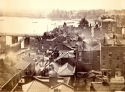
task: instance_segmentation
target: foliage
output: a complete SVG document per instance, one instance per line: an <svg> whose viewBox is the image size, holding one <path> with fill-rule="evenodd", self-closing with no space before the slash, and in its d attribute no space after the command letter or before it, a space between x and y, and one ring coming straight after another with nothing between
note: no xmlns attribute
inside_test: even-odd
<svg viewBox="0 0 125 92"><path fill-rule="evenodd" d="M88 27L89 26L89 22L84 18L83 17L79 23L79 27L83 28L84 27Z"/></svg>

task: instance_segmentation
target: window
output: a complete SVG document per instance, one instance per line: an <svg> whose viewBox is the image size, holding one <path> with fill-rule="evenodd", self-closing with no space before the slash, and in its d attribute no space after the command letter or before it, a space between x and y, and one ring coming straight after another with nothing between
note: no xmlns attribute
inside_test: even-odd
<svg viewBox="0 0 125 92"><path fill-rule="evenodd" d="M82 52L79 52L79 56L82 56Z"/></svg>
<svg viewBox="0 0 125 92"><path fill-rule="evenodd" d="M50 45L49 49L52 49L52 46Z"/></svg>
<svg viewBox="0 0 125 92"><path fill-rule="evenodd" d="M108 24L108 30L111 30L111 24Z"/></svg>
<svg viewBox="0 0 125 92"><path fill-rule="evenodd" d="M105 56L103 55L102 59L105 60Z"/></svg>
<svg viewBox="0 0 125 92"><path fill-rule="evenodd" d="M110 59L109 62L110 66L112 63L112 59Z"/></svg>
<svg viewBox="0 0 125 92"><path fill-rule="evenodd" d="M118 63L116 68L119 68L120 67Z"/></svg>
<svg viewBox="0 0 125 92"><path fill-rule="evenodd" d="M109 52L109 57L112 57L112 52Z"/></svg>
<svg viewBox="0 0 125 92"><path fill-rule="evenodd" d="M105 63L101 64L104 66L105 66Z"/></svg>
<svg viewBox="0 0 125 92"><path fill-rule="evenodd" d="M44 46L40 47L43 49L44 49Z"/></svg>
<svg viewBox="0 0 125 92"><path fill-rule="evenodd" d="M61 90L57 88L53 90L55 91L53 92L61 92Z"/></svg>
<svg viewBox="0 0 125 92"><path fill-rule="evenodd" d="M100 51L98 51L97 54L98 58L100 55Z"/></svg>
<svg viewBox="0 0 125 92"><path fill-rule="evenodd" d="M119 56L117 56L117 60L119 60Z"/></svg>
<svg viewBox="0 0 125 92"><path fill-rule="evenodd" d="M78 61L82 61L82 57L78 57Z"/></svg>

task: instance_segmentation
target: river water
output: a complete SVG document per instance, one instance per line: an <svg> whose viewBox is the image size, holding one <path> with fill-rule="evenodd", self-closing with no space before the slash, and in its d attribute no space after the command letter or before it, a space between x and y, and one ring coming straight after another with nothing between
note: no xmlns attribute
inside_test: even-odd
<svg viewBox="0 0 125 92"><path fill-rule="evenodd" d="M44 18L46 19L39 18L41 19L34 18L18 17L0 17L0 33L13 34L33 34L37 35L37 34L41 35L46 31L50 31L54 28L60 25L63 25L64 21L65 22L69 25L73 25L77 27L78 25L78 23L80 19L74 20L52 20L48 19Z"/></svg>

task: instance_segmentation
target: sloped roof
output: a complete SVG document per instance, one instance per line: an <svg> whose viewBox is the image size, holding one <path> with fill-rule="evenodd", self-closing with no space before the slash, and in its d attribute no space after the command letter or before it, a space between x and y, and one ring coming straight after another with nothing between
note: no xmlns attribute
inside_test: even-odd
<svg viewBox="0 0 125 92"><path fill-rule="evenodd" d="M14 66L16 69L22 69L24 68L29 64L31 63L25 61L21 59L21 60L17 62Z"/></svg>
<svg viewBox="0 0 125 92"><path fill-rule="evenodd" d="M88 72L90 73L88 74L92 73L97 74L102 74L102 72L93 70L92 70Z"/></svg>
<svg viewBox="0 0 125 92"><path fill-rule="evenodd" d="M114 43L113 39L110 39L106 40L108 44L114 44Z"/></svg>
<svg viewBox="0 0 125 92"><path fill-rule="evenodd" d="M8 81L10 79L11 75L7 73L2 73L0 76L1 79L2 77L4 81Z"/></svg>
<svg viewBox="0 0 125 92"><path fill-rule="evenodd" d="M120 43L125 45L125 39L119 39Z"/></svg>
<svg viewBox="0 0 125 92"><path fill-rule="evenodd" d="M36 80L34 80L30 87L27 91L28 92L49 92L49 87L43 84L43 83Z"/></svg>
<svg viewBox="0 0 125 92"><path fill-rule="evenodd" d="M93 48L92 47L86 44L85 45L84 51L89 51Z"/></svg>
<svg viewBox="0 0 125 92"><path fill-rule="evenodd" d="M67 43L63 43L63 45L64 45L70 49L73 50L74 48L73 49L71 45Z"/></svg>
<svg viewBox="0 0 125 92"><path fill-rule="evenodd" d="M58 75L63 76L73 75L74 73L74 67L72 66L68 63L65 64L61 67L60 67L58 71Z"/></svg>
<svg viewBox="0 0 125 92"><path fill-rule="evenodd" d="M32 58L29 56L25 55L25 57L24 55L22 59L27 62L34 62Z"/></svg>
<svg viewBox="0 0 125 92"><path fill-rule="evenodd" d="M10 66L11 65L5 64L4 63L4 67L3 71L5 71L11 75L14 75L16 73L15 68Z"/></svg>
<svg viewBox="0 0 125 92"><path fill-rule="evenodd" d="M4 82L3 78L0 78L0 88L4 83Z"/></svg>
<svg viewBox="0 0 125 92"><path fill-rule="evenodd" d="M96 50L100 50L100 45L99 44L95 46L91 49Z"/></svg>
<svg viewBox="0 0 125 92"><path fill-rule="evenodd" d="M51 89L53 89L61 85L62 85L62 87L63 89L63 86L67 86L69 88L73 89L73 87L69 85L65 84L67 83L62 82L52 87Z"/></svg>
<svg viewBox="0 0 125 92"><path fill-rule="evenodd" d="M101 83L95 83L97 82L93 83L95 82L92 83L94 88L97 92L103 91L107 92L111 92L110 86L105 86Z"/></svg>
<svg viewBox="0 0 125 92"><path fill-rule="evenodd" d="M60 55L65 54L62 58L74 58L76 56L72 53L74 53L74 50L70 50L70 51L65 52L67 51L59 51L60 53Z"/></svg>
<svg viewBox="0 0 125 92"><path fill-rule="evenodd" d="M60 56L55 59L54 58L54 62L62 58L74 58L75 56L72 52L71 54L69 50L68 52L64 52L60 54L62 55L58 55Z"/></svg>

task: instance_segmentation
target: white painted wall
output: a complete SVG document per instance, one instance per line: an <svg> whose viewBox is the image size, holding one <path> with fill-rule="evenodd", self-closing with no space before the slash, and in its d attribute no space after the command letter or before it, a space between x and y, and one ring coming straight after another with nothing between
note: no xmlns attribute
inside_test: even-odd
<svg viewBox="0 0 125 92"><path fill-rule="evenodd" d="M24 41L22 41L21 44L21 48L24 48ZM23 38L24 37L18 37L18 41Z"/></svg>
<svg viewBox="0 0 125 92"><path fill-rule="evenodd" d="M12 45L12 36L6 36L6 45Z"/></svg>

